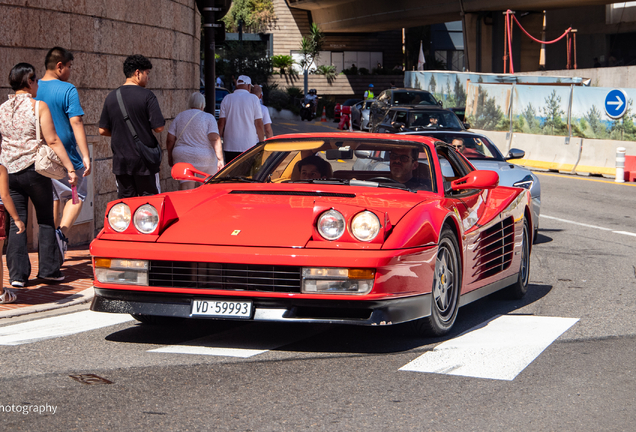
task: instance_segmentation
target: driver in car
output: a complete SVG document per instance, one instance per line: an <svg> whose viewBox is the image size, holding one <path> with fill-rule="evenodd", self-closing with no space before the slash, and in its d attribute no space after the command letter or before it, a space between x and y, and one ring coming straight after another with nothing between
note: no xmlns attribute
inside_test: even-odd
<svg viewBox="0 0 636 432"><path fill-rule="evenodd" d="M429 125L428 123L427 127L440 127L441 125L440 123L439 125L439 120L436 116L432 115L431 115L429 119Z"/></svg>
<svg viewBox="0 0 636 432"><path fill-rule="evenodd" d="M422 189L422 186L427 186L428 182L424 179L417 178L415 174L419 164L418 159L419 151L415 148L398 148L391 150L389 155L390 163L390 170L393 180L403 184L406 187L410 189Z"/></svg>

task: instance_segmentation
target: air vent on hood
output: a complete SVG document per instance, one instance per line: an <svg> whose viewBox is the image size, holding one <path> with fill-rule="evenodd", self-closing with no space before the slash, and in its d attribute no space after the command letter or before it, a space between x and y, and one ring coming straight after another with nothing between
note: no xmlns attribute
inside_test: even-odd
<svg viewBox="0 0 636 432"><path fill-rule="evenodd" d="M476 253L473 268L474 271L473 276L479 279L487 278L503 271L509 267L513 257L514 241L514 223L512 218L507 218L484 231L480 236L476 245Z"/></svg>
<svg viewBox="0 0 636 432"><path fill-rule="evenodd" d="M336 193L316 191L277 191L247 190L235 190L230 192L230 194L238 194L261 195L266 195L289 196L305 196L328 197L337 197L350 198L354 198L357 196L355 194L345 193Z"/></svg>

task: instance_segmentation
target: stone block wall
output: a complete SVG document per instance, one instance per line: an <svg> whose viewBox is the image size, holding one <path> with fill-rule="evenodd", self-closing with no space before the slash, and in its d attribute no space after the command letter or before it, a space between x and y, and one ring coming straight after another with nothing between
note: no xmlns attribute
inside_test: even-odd
<svg viewBox="0 0 636 432"><path fill-rule="evenodd" d="M149 58L153 64L148 88L155 93L167 123L164 131L158 138L164 149L168 126L176 114L186 109L189 95L200 88L200 15L193 0L0 0L0 14L3 18L0 29L0 102L4 102L11 93L7 78L10 70L16 63L27 62L35 65L39 78L44 74L44 59L48 50L54 46L61 46L72 51L75 57L73 70L69 81L77 87L85 114L84 121L89 142L93 145L94 221L76 226L70 243L89 242L103 226L106 204L116 198L115 178L111 171L112 157L109 138L98 136L98 121L106 95L125 81L122 65L125 58L131 54L141 54ZM165 157L160 174L162 191L177 190L178 184L170 178L170 170Z"/></svg>

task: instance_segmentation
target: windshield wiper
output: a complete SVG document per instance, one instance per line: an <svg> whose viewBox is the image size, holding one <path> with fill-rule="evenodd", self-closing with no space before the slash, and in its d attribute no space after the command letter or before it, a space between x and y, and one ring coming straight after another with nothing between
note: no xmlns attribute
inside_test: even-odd
<svg viewBox="0 0 636 432"><path fill-rule="evenodd" d="M207 183L215 183L229 181L237 181L253 183L261 183L261 181L248 178L249 177L241 176L234 176L230 177L224 177L214 178L210 179Z"/></svg>

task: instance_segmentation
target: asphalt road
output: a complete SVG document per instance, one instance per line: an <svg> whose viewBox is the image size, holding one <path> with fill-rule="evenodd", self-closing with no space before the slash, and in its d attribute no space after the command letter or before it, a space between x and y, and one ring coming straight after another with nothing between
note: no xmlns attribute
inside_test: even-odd
<svg viewBox="0 0 636 432"><path fill-rule="evenodd" d="M45 319L67 320L82 313L82 307L0 323L0 430L242 430L323 430L556 431L634 430L636 398L636 258L636 188L601 179L540 173L543 204L538 243L533 247L529 293L521 302L488 297L461 309L454 332L443 339L416 338L404 334L399 327L371 328L192 321L169 328L156 328L129 321L89 331L13 345L3 345L7 326L43 323L49 331L57 327ZM578 318L575 323L510 380L405 371L400 368L476 327L481 327L502 315L515 318L534 317ZM201 355L212 346L227 350L221 355ZM326 126L289 123L288 129ZM81 382L71 377L94 373ZM44 406L45 413L33 411Z"/></svg>

